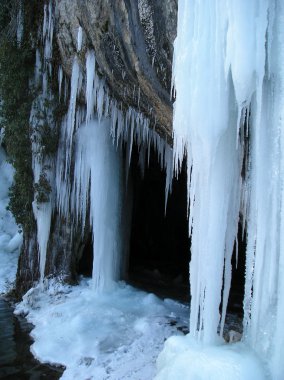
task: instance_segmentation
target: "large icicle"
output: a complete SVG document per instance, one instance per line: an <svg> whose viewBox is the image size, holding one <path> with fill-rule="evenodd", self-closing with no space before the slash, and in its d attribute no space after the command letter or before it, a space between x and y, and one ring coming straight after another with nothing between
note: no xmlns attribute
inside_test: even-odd
<svg viewBox="0 0 284 380"><path fill-rule="evenodd" d="M86 81L82 81L82 75L78 59L75 54L71 79L69 107L68 112L62 123L61 140L57 160L56 186L57 190L57 199L59 211L65 216L72 215L77 224L81 224L83 233L90 206L90 223L93 229L94 251L93 276L96 291L100 292L110 288L114 281L118 280L125 264L128 246L129 233L130 207L124 204L124 210L121 209L126 196L122 189L126 179L122 180L120 152L123 142L126 146L127 156L127 172L130 164L133 143L136 142L140 151L140 165L144 168L146 157L146 150L148 150L148 161L151 144L157 152L161 168L166 171L166 197L171 190L172 171L172 149L157 133L149 128L149 120L140 113L130 107L124 114L115 100L110 100L106 82L96 74L95 52L91 50L86 53ZM82 90L82 84L85 84L86 109L79 109L76 103L78 93ZM73 158L74 158L74 182L70 182ZM78 30L78 44L81 48L81 36L82 30ZM121 226L121 219L123 219L127 226ZM73 146L77 148L73 153ZM124 251L121 255L122 246Z"/></svg>
<svg viewBox="0 0 284 380"><path fill-rule="evenodd" d="M115 148L120 151L124 143L126 147L127 157L127 173L130 165L133 144L135 140L140 152L139 162L143 171L147 154L149 163L150 145L156 150L161 167L166 173L166 200L170 192L173 172L172 167L172 149L157 133L149 128L149 120L141 113L131 108L123 112L119 103L113 99L110 99L107 85L104 79L99 77L96 72L96 63L94 51L90 50L86 54L86 80L83 81L82 72L77 55L74 56L71 80L69 105L68 112L62 123L56 170L57 205L60 213L66 217L74 216L77 223L81 222L83 231L88 213L86 208L91 207L91 223L93 227L94 245L94 276L95 286L98 291L108 288L113 281L117 279L122 266L120 254L122 239L127 240L127 227L123 229L117 234L117 218L120 213L125 220L129 220L130 212L126 210L121 213L118 209L121 205L122 199L120 185L115 186L115 182L120 178L118 163L113 157ZM103 203L96 203L101 195L101 189L97 186L100 181L102 188L113 188L113 192L109 192L110 201L114 206L112 211L108 208L106 198ZM77 106L77 95L83 92L82 84L85 84L85 92L86 108ZM83 30L79 28L78 33L78 51L82 48L82 36ZM99 225L110 225L105 232L98 233ZM74 183L70 181L72 170L72 163L75 164ZM99 147L98 142L106 149L105 163L102 162L103 156L103 150ZM112 176L113 187L107 181L107 173ZM59 74L59 88L61 93L62 72ZM75 161L73 154L73 146L76 145ZM109 168L112 165L117 168L116 172ZM104 166L106 171L105 175L101 174ZM76 144L74 138L78 130ZM112 240L112 244L107 237L107 233ZM114 244L118 252L114 254ZM127 242L123 250L127 250ZM115 153L118 160L119 154ZM115 188L118 193L114 193ZM90 161L91 157L94 161Z"/></svg>
<svg viewBox="0 0 284 380"><path fill-rule="evenodd" d="M283 164L284 146L283 114L284 106L284 45L283 41L284 33L284 12L283 1L270 2L270 7L267 16L269 23L266 46L267 62L264 82L262 90L262 97L253 99L251 117L251 170L249 178L250 195L248 213L248 236L246 274L246 283L244 307L244 319L245 337L247 341L269 364L273 379L279 380L284 378L284 367L283 363L284 351L284 331L283 327L284 309L284 285L283 281L284 269L283 224L283 194L284 168Z"/></svg>
<svg viewBox="0 0 284 380"><path fill-rule="evenodd" d="M61 135L57 158L56 173L57 205L61 214L67 216L69 212L71 191L70 173L73 149L73 138L76 130L83 120L83 111L76 108L78 92L81 90L82 81L82 77L77 55L75 56L73 62L71 81L71 86L69 103L68 112L63 119L61 127Z"/></svg>
<svg viewBox="0 0 284 380"><path fill-rule="evenodd" d="M174 145L175 167L178 171L185 150L187 151L189 184L188 189L190 213L189 226L192 237L192 257L190 267L191 299L190 332L188 343L183 342L185 349L195 346L196 337L206 343L215 343L219 324L219 309L223 285L223 313L220 329L222 334L231 277L231 259L237 228L239 211L247 234L244 312L244 342L255 350L270 369L273 380L284 379L284 331L283 327L284 309L283 189L284 173L283 157L284 153L283 113L284 105L284 8L282 0L208 0L201 2L197 0L179 0L178 27L177 39L175 43L174 78L176 97L174 112ZM171 355L176 342L170 341L161 357ZM174 369L182 371L182 356L174 358ZM212 378L218 373L221 361L215 356ZM245 364L243 377L251 378L251 367ZM165 367L158 379L165 379L170 370ZM195 347L190 354L199 356L200 345ZM192 380L192 371L188 370L185 374ZM200 367L200 379L207 378L202 371ZM247 162L243 167L245 149ZM265 374L259 374L256 378L264 378ZM247 355L242 347L243 358Z"/></svg>
<svg viewBox="0 0 284 380"><path fill-rule="evenodd" d="M276 60L274 68L274 72L276 76L275 84L276 88L275 94L277 95L274 119L275 127L275 134L279 139L279 152L280 163L278 172L277 160L273 166L272 175L275 183L279 175L278 188L280 199L280 206L277 210L277 197L274 202L274 220L273 224L274 232L272 239L275 239L277 242L274 246L274 251L270 263L271 270L268 280L270 300L273 302L275 317L275 329L273 332L271 370L274 379L282 379L284 376L284 367L283 363L284 351L284 330L283 326L284 316L284 121L284 29L284 2L278 1L276 9L276 26L274 31L275 35L274 48L271 52L271 60L275 53ZM278 231L278 212L280 212L280 223ZM264 314L266 310L261 310ZM280 240L278 247L278 239Z"/></svg>
<svg viewBox="0 0 284 380"><path fill-rule="evenodd" d="M48 84L52 71L51 63L53 38L54 18L52 7L52 0L44 6L44 19L42 33L42 38L44 46L44 52L42 60L38 49L36 52L36 60L34 80L34 85L42 90L41 94L34 100L30 117L30 122L33 134L32 139L32 161L34 177L34 182L36 186L48 185L51 189L53 186L53 179L54 161L50 156L45 156L44 151L45 147L41 143L41 136L45 133L44 129L47 125L51 130L54 128L54 121L52 115L52 110L47 107L46 102L51 104L52 96L49 89ZM39 253L40 281L42 282L44 278L46 260L47 248L50 232L52 212L52 199L50 194L46 194L45 200L38 200L38 195L36 190L33 205L33 210L37 226L37 237ZM40 190L48 193L48 189L42 189Z"/></svg>
<svg viewBox="0 0 284 380"><path fill-rule="evenodd" d="M134 140L138 146L140 155L139 162L142 172L146 163L146 156L148 156L148 164L150 155L150 145L154 148L157 153L161 169L165 170L166 174L165 199L165 203L167 203L168 194L171 192L171 186L173 174L173 156L171 148L164 139L159 136L157 132L150 128L149 121L144 115L129 107L125 114L121 111L118 103L114 100L110 101L108 94L108 90L104 80L100 79L96 73L95 53L91 50L86 53L86 90L85 95L87 108L86 113L86 122L88 122L93 116L96 109L100 120L103 116L111 118L111 133L115 144L121 147L123 142L126 144L127 160L126 158L127 172L130 165Z"/></svg>
<svg viewBox="0 0 284 380"><path fill-rule="evenodd" d="M236 142L239 128L238 108L234 105L235 101L231 70L225 66L226 48L224 44L226 40L228 20L225 6L218 1L209 0L202 4L196 1L179 1L178 26L178 35L175 45L174 81L177 98L174 108L174 149L176 170L180 167L185 149L187 150L188 164L188 191L190 207L189 228L192 233L192 257L190 267L191 302L190 330L192 335L197 336L207 342L212 342L216 340L220 320L219 309L221 298L224 260L226 260L225 287L223 303L227 302L230 277L230 262L236 232L239 208L239 193L242 152L242 147Z"/></svg>
<svg viewBox="0 0 284 380"><path fill-rule="evenodd" d="M112 288L114 282L120 278L120 265L123 233L121 228L122 202L123 193L122 188L121 158L119 153L113 145L110 133L110 120L92 120L86 125L82 125L77 132L75 168L74 175L74 196L73 200L77 215L84 224L87 206L90 202L90 220L93 230L93 280L96 293L108 290Z"/></svg>

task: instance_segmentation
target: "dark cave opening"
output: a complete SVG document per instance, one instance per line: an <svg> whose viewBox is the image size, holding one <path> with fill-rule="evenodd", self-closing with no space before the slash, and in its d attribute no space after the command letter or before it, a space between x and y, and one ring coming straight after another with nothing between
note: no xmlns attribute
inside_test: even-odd
<svg viewBox="0 0 284 380"><path fill-rule="evenodd" d="M244 297L245 275L246 249L246 231L243 232L243 227L239 223L238 234L238 244L235 243L234 250L232 257L232 276L230 292L228 302L228 312L237 315L241 318L243 317L243 301ZM238 253L236 256L236 249L238 249Z"/></svg>
<svg viewBox="0 0 284 380"><path fill-rule="evenodd" d="M127 268L124 278L131 284L146 291L153 292L159 296L172 298L186 302L190 301L189 282L190 240L188 236L187 203L187 168L184 162L179 178L173 180L172 192L169 196L166 215L165 211L165 172L161 170L157 155L152 148L151 151L149 164L143 175L139 166L139 156L138 147L133 145L132 159L129 171L129 189L132 193L132 215L130 229L129 253ZM240 225L238 235L238 266L236 262L235 246L232 261L232 280L228 303L228 313L242 317L243 309L246 240ZM93 255L93 244L91 231L81 244L78 254L78 260L76 264L76 274L88 277L92 277Z"/></svg>
<svg viewBox="0 0 284 380"><path fill-rule="evenodd" d="M165 185L166 173L161 170L157 155L153 149L151 149L149 165L146 169L143 177L138 164L138 148L134 146L130 171L133 193L133 204L128 275L128 281L134 285L147 291L153 292L162 297L169 297L185 301L189 299L188 269L189 261L189 246L187 212L186 167L184 164L178 179L174 179L173 183L172 192L168 199L167 210L165 215Z"/></svg>
<svg viewBox="0 0 284 380"><path fill-rule="evenodd" d="M79 254L78 256L79 258L77 262L76 269L77 275L82 275L85 277L92 277L93 263L93 244L92 233L89 233L86 239L79 249Z"/></svg>
<svg viewBox="0 0 284 380"><path fill-rule="evenodd" d="M190 301L189 280L190 242L188 235L187 204L187 170L185 162L178 179L174 179L172 193L169 197L166 216L164 212L165 174L160 168L156 153L151 149L149 167L145 169L143 177L138 164L138 148L134 146L130 174L132 179L133 201L128 279L132 284L147 291L153 292L162 297L169 297L186 302ZM227 312L241 319L243 315L243 307L245 272L246 236L240 224L238 234L238 243L235 247L232 257L232 277ZM236 249L238 249L238 261L236 264Z"/></svg>

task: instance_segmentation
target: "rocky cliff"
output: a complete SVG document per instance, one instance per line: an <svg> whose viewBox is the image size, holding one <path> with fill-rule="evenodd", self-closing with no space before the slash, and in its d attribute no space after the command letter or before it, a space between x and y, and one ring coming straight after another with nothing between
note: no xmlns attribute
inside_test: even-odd
<svg viewBox="0 0 284 380"><path fill-rule="evenodd" d="M151 125L156 128L163 137L171 140L172 122L172 103L170 98L171 82L171 72L173 53L173 44L176 34L177 10L177 0L167 0L160 2L153 0L113 0L85 1L75 0L71 2L67 0L57 0L55 5L56 25L56 37L60 53L60 59L67 75L71 76L73 58L77 48L78 29L81 25L83 32L83 48L80 56L82 67L84 63L86 50L90 47L94 49L100 75L106 79L112 97L121 102L124 108L131 106L140 111L151 120Z"/></svg>
<svg viewBox="0 0 284 380"><path fill-rule="evenodd" d="M168 144L172 144L172 122L171 77L173 54L173 42L176 35L177 13L177 0L167 0L160 2L153 0L85 0L57 0L25 3L19 0L5 0L8 11L2 21L6 26L2 28L9 37L7 42L17 51L25 50L28 45L29 61L33 62L28 81L25 77L25 86L29 86L30 102L26 107L29 114L25 120L29 124L25 137L29 139L32 156L28 158L26 171L33 185L25 204L30 216L28 224L20 219L20 225L24 232L24 242L20 258L16 286L18 294L23 294L40 276L40 263L43 249L45 249L44 276L61 275L69 281L76 280L76 266L82 255L83 250L90 238L91 228L88 221L82 234L70 211L62 212L56 200L61 189L56 184L61 157L59 152L66 139L64 133L62 120L69 115L72 98L72 72L75 60L80 74L77 98L73 105L77 109L86 107L86 97L83 89L87 83L86 64L86 57L89 51L94 51L96 63L96 74L107 95L108 102L115 102L116 108L123 115L129 111L148 121L146 125L157 133L155 139L156 143L161 145L160 138ZM48 225L47 242L39 234L45 222L42 211L50 206ZM71 153L70 167L67 171L65 164L65 179L71 183L74 173L74 157ZM21 188L21 180L18 179L17 189ZM69 149L72 151L72 135ZM108 106L103 104L104 112ZM16 208L22 206L17 202ZM6 128L6 136L10 128ZM71 204L67 201L67 209ZM33 175L29 174L32 167ZM19 172L21 178L21 166Z"/></svg>

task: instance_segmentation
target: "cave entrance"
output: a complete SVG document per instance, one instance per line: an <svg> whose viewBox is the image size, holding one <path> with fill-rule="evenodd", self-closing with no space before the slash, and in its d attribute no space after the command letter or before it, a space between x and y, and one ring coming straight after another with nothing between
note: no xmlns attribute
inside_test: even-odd
<svg viewBox="0 0 284 380"><path fill-rule="evenodd" d="M243 228L240 222L238 230L238 244L235 244L233 253L232 258L232 276L231 285L228 302L227 312L236 315L241 318L243 317L243 301L244 297L245 277L246 250L247 243L246 238L246 231L243 231ZM238 253L236 256L236 249L238 249Z"/></svg>
<svg viewBox="0 0 284 380"><path fill-rule="evenodd" d="M133 196L133 205L131 229L129 263L127 277L128 281L135 286L163 297L168 297L188 302L189 296L188 272L189 264L189 246L187 212L186 166L184 165L178 180L174 178L172 192L169 196L166 215L165 214L165 184L166 174L160 167L157 155L152 148L151 151L149 164L143 176L138 163L138 148L134 145L129 173Z"/></svg>
<svg viewBox="0 0 284 380"><path fill-rule="evenodd" d="M90 232L86 238L85 242L81 246L79 250L79 258L77 262L76 269L77 276L78 275L82 275L82 276L91 278L92 277L93 265L93 244L92 233Z"/></svg>

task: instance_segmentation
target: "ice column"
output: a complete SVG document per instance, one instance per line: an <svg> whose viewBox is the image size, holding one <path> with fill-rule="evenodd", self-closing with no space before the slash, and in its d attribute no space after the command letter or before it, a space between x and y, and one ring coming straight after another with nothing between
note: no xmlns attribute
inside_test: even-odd
<svg viewBox="0 0 284 380"><path fill-rule="evenodd" d="M251 101L255 102L255 117L258 124L261 107L262 88L265 66L265 40L267 28L268 2L255 0L248 3L244 0L232 1L207 0L204 2L179 0L178 31L175 43L174 72L174 83L177 99L174 106L174 150L176 171L179 167L186 149L188 162L189 231L192 235L192 256L190 267L191 301L190 333L208 343L215 342L220 321L219 308L222 299L223 308L220 333L222 332L231 278L231 258L237 229L243 180L241 174L245 120L249 115Z"/></svg>
<svg viewBox="0 0 284 380"><path fill-rule="evenodd" d="M190 266L191 300L190 333L207 342L214 342L219 323L219 308L223 284L223 315L221 323L221 334L230 285L230 263L240 211L247 236L244 310L244 341L253 348L269 365L273 380L281 380L284 376L283 358L284 354L284 280L283 212L284 150L283 116L284 103L284 6L281 0L259 1L229 0L215 1L179 0L178 27L174 61L174 82L176 93L174 112L174 144L175 166L178 171L185 150L187 151L189 180L188 189L190 211L189 226L192 237L192 258ZM247 163L243 167L244 145L249 140Z"/></svg>
<svg viewBox="0 0 284 380"><path fill-rule="evenodd" d="M78 130L76 136L76 153L74 179L73 206L76 211L77 216L77 220L82 220L82 227L84 230L84 223L86 216L87 205L90 205L90 224L92 225L93 237L93 278L95 291L98 293L111 289L115 281L120 280L120 264L122 256L122 231L121 227L122 201L123 195L122 186L121 159L120 154L113 145L112 139L110 133L110 127L111 123L109 119L100 120L92 119L89 123L82 125Z"/></svg>
<svg viewBox="0 0 284 380"><path fill-rule="evenodd" d="M30 117L30 123L33 131L32 142L32 161L34 177L34 183L42 186L44 181L52 189L54 163L52 158L44 153L45 148L41 143L41 136L45 133L44 128L48 127L51 131L54 126L54 122L51 109L45 103L51 103L52 95L48 87L48 83L52 69L51 65L54 21L52 7L52 3L50 0L49 4L44 6L44 19L42 33L42 38L44 46L44 53L42 59L39 50L36 51L36 60L34 81L34 85L42 89L41 94L34 100ZM42 283L44 276L48 241L49 239L52 213L52 203L51 194L47 194L47 199L39 201L36 192L33 204L33 210L37 225L37 238L39 251L40 273L40 280Z"/></svg>
<svg viewBox="0 0 284 380"><path fill-rule="evenodd" d="M266 46L266 60L265 73L262 91L262 97L253 99L250 125L251 143L251 169L248 180L250 191L250 198L248 204L248 214L247 218L248 234L244 312L244 328L246 341L268 362L273 379L278 380L284 378L284 367L283 363L284 351L284 331L283 327L284 313L284 276L283 215L284 147L284 113L284 72L283 68L284 60L284 10L283 1L269 1L269 10L267 14L268 24Z"/></svg>

